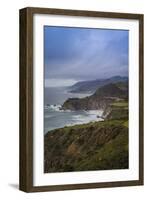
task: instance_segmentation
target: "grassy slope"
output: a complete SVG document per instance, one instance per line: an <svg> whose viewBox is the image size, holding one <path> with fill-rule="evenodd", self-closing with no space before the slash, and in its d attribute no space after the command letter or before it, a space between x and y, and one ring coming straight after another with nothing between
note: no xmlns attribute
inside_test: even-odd
<svg viewBox="0 0 147 200"><path fill-rule="evenodd" d="M121 107L128 107L128 102L124 101L118 101L120 102L115 102L111 104L112 106Z"/></svg>
<svg viewBox="0 0 147 200"><path fill-rule="evenodd" d="M106 118L110 120L111 119L122 119L126 120L127 123L128 119L128 102L126 101L116 101L118 102L113 102L109 107L110 112L107 116Z"/></svg>
<svg viewBox="0 0 147 200"><path fill-rule="evenodd" d="M80 125L76 125L71 127L67 127L51 131L45 136L45 172L54 172L75 171L94 170L115 169L128 168L128 129L125 125L125 120L107 120L102 122L96 122Z"/></svg>
<svg viewBox="0 0 147 200"><path fill-rule="evenodd" d="M125 132L118 135L118 136L104 145L102 149L101 147L97 152L96 150L95 154L90 157L86 157L88 158L80 162L78 168L80 170L84 170L84 168L87 168L89 170L93 170L97 169L101 170L110 169L115 169L128 168L128 133L124 131Z"/></svg>
<svg viewBox="0 0 147 200"><path fill-rule="evenodd" d="M106 114L108 110L105 121L99 122L93 122L86 124L78 125L57 129L49 132L45 135L44 142L45 151L44 152L45 163L44 168L46 173L51 172L57 172L80 171L95 170L118 169L123 169L128 168L128 102L123 100L117 101L113 100L113 104L112 101L107 105ZM113 94L114 89L113 85L111 84L113 91L109 91ZM120 91L116 87L116 92L119 94ZM108 93L105 90L101 92ZM75 105L75 106L79 105L75 102ZM108 91L108 87L103 87L106 88ZM79 101L75 99L74 101ZM80 108L82 106L79 104ZM86 100L86 98L83 99Z"/></svg>

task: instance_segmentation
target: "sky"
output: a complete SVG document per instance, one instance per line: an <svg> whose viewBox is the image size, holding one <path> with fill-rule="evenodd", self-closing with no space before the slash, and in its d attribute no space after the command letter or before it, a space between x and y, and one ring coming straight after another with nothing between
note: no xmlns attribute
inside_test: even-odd
<svg viewBox="0 0 147 200"><path fill-rule="evenodd" d="M44 66L45 86L49 86L53 87L60 86L68 86L73 84L79 81L92 80L106 78L119 75L124 76L128 76L128 42L129 32L126 30L95 29L91 28L78 28L60 27L56 27L44 26Z"/></svg>

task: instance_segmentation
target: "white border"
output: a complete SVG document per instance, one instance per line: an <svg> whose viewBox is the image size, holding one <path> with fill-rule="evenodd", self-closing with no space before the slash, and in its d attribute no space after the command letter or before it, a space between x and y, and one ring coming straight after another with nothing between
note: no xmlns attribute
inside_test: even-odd
<svg viewBox="0 0 147 200"><path fill-rule="evenodd" d="M83 183L104 182L120 181L137 180L139 179L139 47L139 25L138 20L129 20L117 19L101 18L75 17L52 15L46 15L36 14L33 19L34 21L34 45L33 49L34 53L33 61L34 77L34 97L33 102L34 106L33 137L33 185L36 186L55 185ZM129 116L129 169L121 170L92 171L80 172L54 173L43 174L43 143L44 139L43 126L43 72L44 67L43 64L43 25L58 26L82 27L97 28L122 29L129 30L129 111L130 109Z"/></svg>

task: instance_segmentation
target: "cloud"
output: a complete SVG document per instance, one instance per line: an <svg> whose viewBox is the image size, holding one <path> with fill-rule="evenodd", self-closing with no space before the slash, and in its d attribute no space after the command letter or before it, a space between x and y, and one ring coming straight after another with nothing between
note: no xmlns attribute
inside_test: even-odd
<svg viewBox="0 0 147 200"><path fill-rule="evenodd" d="M128 75L128 31L118 30L89 29L77 28L68 28L46 27L45 30L45 78L67 79L82 80L94 79L108 77L115 75Z"/></svg>

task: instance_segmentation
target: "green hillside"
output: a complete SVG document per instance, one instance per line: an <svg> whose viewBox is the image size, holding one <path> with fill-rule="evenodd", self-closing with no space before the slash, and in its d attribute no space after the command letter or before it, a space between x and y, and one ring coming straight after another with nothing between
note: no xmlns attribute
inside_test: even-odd
<svg viewBox="0 0 147 200"><path fill-rule="evenodd" d="M44 157L45 157L45 173L51 172L80 171L94 170L117 169L121 169L128 168L128 129L125 125L123 120L108 120L101 122L95 122L83 125L76 125L71 127L67 127L51 131L47 134L46 134L44 139L45 147Z"/></svg>
<svg viewBox="0 0 147 200"><path fill-rule="evenodd" d="M103 116L104 121L95 122L91 122L91 123L66 127L50 131L45 135L44 140L44 169L45 173L54 172L84 171L93 170L128 169L128 126L129 122L128 117L128 88L127 84L118 82L117 84L111 83L102 87L98 88L94 94L88 97L82 98L71 98L65 101L62 107L65 111L66 109L75 110L90 110L103 109Z"/></svg>

